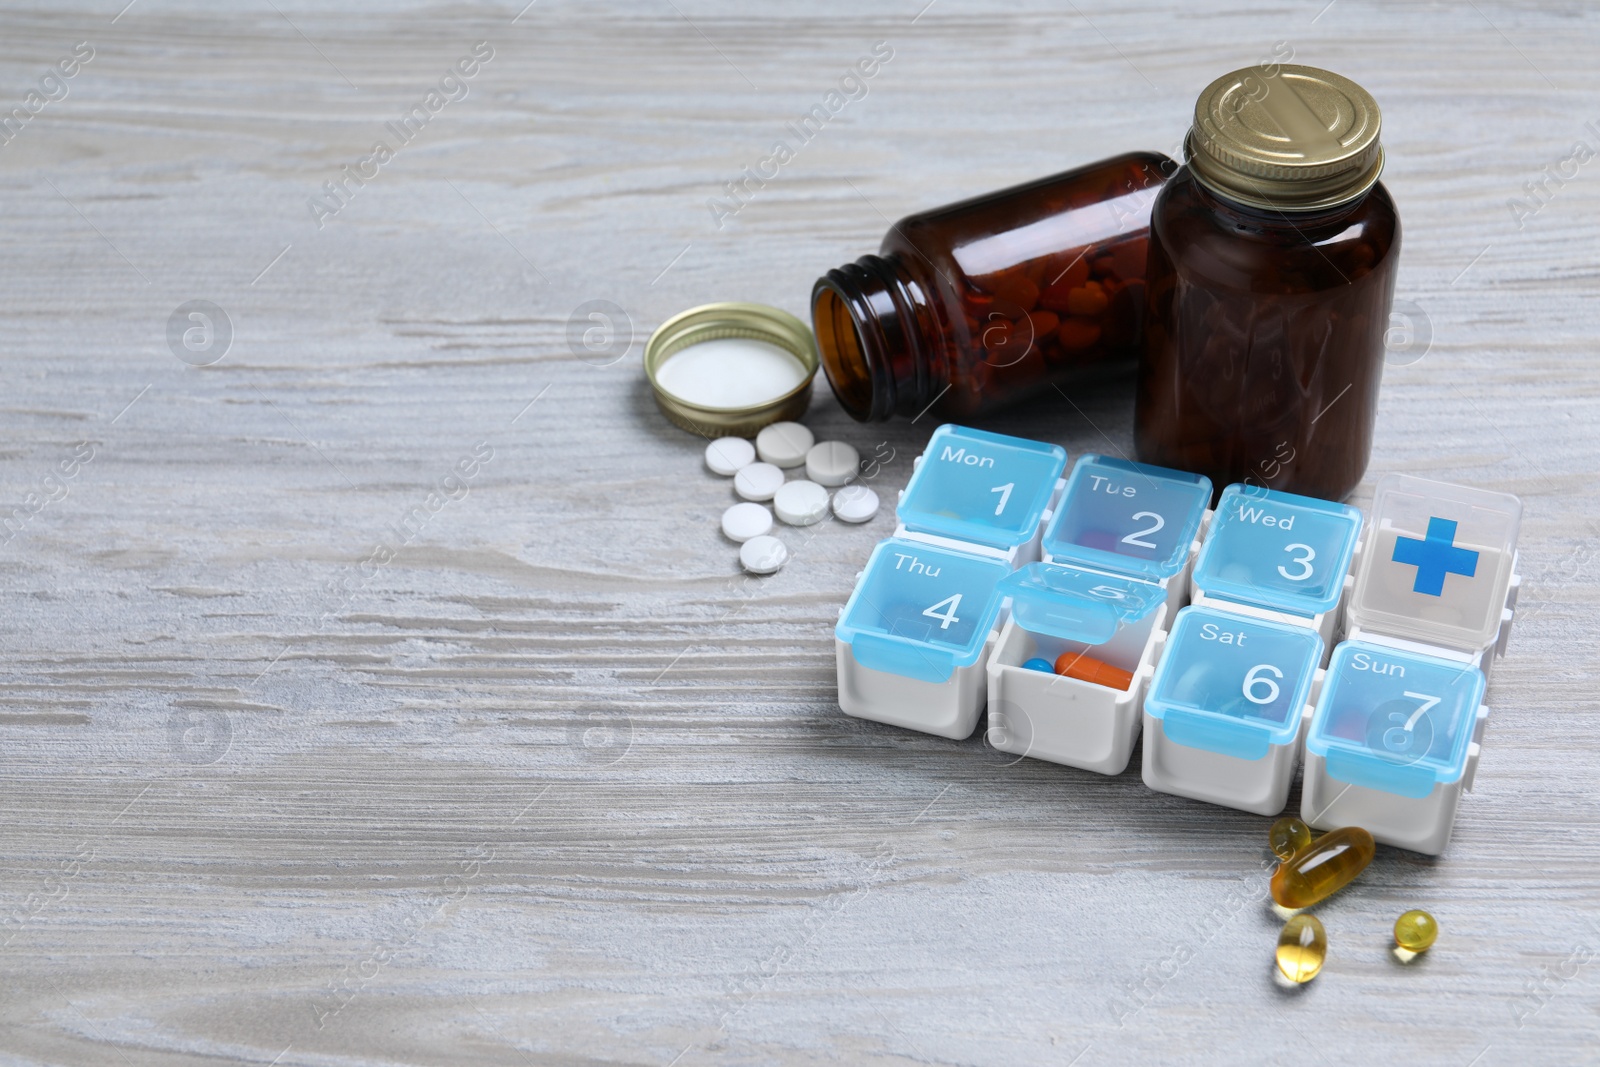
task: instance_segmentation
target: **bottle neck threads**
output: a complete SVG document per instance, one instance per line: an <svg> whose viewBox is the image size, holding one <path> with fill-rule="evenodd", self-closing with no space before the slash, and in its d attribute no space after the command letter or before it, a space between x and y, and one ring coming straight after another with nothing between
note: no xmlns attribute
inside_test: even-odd
<svg viewBox="0 0 1600 1067"><path fill-rule="evenodd" d="M938 336L926 292L897 254L863 256L853 263L828 271L814 286L812 301L813 318L822 362L833 391L848 414L860 421L883 421L896 414L915 416L933 401L945 375L937 373L931 338Z"/></svg>

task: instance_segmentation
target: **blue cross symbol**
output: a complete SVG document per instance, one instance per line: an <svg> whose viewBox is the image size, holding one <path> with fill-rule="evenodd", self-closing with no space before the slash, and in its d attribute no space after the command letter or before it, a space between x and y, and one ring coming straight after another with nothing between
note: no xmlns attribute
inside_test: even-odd
<svg viewBox="0 0 1600 1067"><path fill-rule="evenodd" d="M1470 577L1474 576L1480 552L1454 546L1458 525L1456 521L1430 516L1425 539L1402 537L1397 538L1392 558L1395 562L1417 566L1417 571L1413 592L1442 597L1445 576L1452 573Z"/></svg>

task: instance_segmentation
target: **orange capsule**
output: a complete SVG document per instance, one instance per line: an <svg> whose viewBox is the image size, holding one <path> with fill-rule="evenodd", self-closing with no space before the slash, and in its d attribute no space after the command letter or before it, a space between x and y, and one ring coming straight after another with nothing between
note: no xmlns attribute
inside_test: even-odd
<svg viewBox="0 0 1600 1067"><path fill-rule="evenodd" d="M1072 315L1095 316L1104 311L1108 303L1109 298L1103 286L1098 281L1090 280L1083 287L1070 291L1067 300L1067 309Z"/></svg>
<svg viewBox="0 0 1600 1067"><path fill-rule="evenodd" d="M1035 345L1040 344L1058 329L1060 320L1057 314L1048 310L1036 310L1028 313L1026 317L1031 328L1031 335Z"/></svg>
<svg viewBox="0 0 1600 1067"><path fill-rule="evenodd" d="M1296 909L1310 907L1348 885L1369 863L1375 854L1375 843L1370 833L1361 827L1346 827L1329 832L1298 851L1291 859L1280 864L1270 881L1271 896L1282 907Z"/></svg>
<svg viewBox="0 0 1600 1067"><path fill-rule="evenodd" d="M1094 345L1101 338L1101 326L1093 320L1079 317L1070 317L1063 320L1058 328L1057 335L1063 347L1070 352L1086 349Z"/></svg>
<svg viewBox="0 0 1600 1067"><path fill-rule="evenodd" d="M1008 272L992 275L985 287L999 299L1015 305L1015 309L1007 308L1008 312L1015 310L1025 311L1033 309L1038 302L1040 294L1039 286L1020 272Z"/></svg>
<svg viewBox="0 0 1600 1067"><path fill-rule="evenodd" d="M1061 675L1123 691L1132 685L1133 674L1081 653L1068 651L1061 654L1055 662L1055 673Z"/></svg>

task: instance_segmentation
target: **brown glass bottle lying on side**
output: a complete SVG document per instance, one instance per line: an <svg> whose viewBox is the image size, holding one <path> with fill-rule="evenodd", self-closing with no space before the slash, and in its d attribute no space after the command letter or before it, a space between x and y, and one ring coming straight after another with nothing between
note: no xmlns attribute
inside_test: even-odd
<svg viewBox="0 0 1600 1067"><path fill-rule="evenodd" d="M1383 164L1377 104L1357 85L1329 72L1288 65L1234 72L1215 82L1200 96L1189 140L1189 161L1164 187L1153 210L1149 268L1149 338L1139 377L1135 432L1139 459L1205 475L1219 488L1238 481L1338 501L1358 486L1369 460L1400 241L1396 207L1377 178Z"/></svg>
<svg viewBox="0 0 1600 1067"><path fill-rule="evenodd" d="M825 372L843 408L860 421L932 412L940 419L970 420L1042 390L1133 368L1144 345L1145 281L1149 213L1157 192L1177 165L1161 153L1129 154L1006 190L911 216L892 226L878 253L826 273L813 287L813 321Z"/></svg>

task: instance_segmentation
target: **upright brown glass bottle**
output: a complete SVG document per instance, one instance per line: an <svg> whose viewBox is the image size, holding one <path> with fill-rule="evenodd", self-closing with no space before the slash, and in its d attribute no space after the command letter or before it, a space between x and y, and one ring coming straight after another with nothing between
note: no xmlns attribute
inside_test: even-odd
<svg viewBox="0 0 1600 1067"><path fill-rule="evenodd" d="M1383 163L1378 105L1363 89L1338 75L1308 67L1285 65L1237 71L1213 82L1199 97L1188 142L1189 161L1162 190L1153 209L1149 264L1149 336L1140 371L1135 431L1139 459L1206 475L1218 489L1236 481L1338 500L1356 488L1368 463L1400 244L1400 224L1394 204L1378 179Z"/></svg>
<svg viewBox="0 0 1600 1067"><path fill-rule="evenodd" d="M841 404L852 417L865 422L932 410L941 419L971 420L1040 390L1135 366L1142 345L1146 302L1144 284L1149 214L1157 190L1178 165L1158 153L1132 153L1065 173L909 217L891 227L878 253L828 272L813 288L813 320L823 366Z"/></svg>

